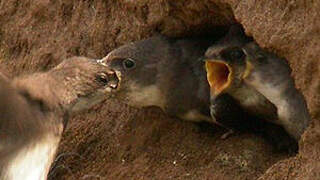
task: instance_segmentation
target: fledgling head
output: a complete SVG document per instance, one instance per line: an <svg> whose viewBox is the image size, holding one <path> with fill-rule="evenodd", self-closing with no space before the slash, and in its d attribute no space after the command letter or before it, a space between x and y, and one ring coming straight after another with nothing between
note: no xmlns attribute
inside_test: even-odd
<svg viewBox="0 0 320 180"><path fill-rule="evenodd" d="M213 93L218 94L225 92L230 92L241 85L242 81L258 90L266 84L270 87L276 88L276 86L282 84L288 80L292 79L290 76L291 70L287 62L273 54L262 49L254 42L250 42L245 44L230 45L215 51L215 53L207 54L205 60L206 64L207 78Z"/></svg>
<svg viewBox="0 0 320 180"><path fill-rule="evenodd" d="M71 103L69 105L72 111L78 111L89 108L93 105L96 104L104 99L112 89L116 88L118 80L114 72L110 70L105 66L98 61L100 60L91 59L84 57L74 57L67 59L48 72L53 76L57 78L63 78L59 83L64 84L65 88L69 94L62 98L66 99L70 99Z"/></svg>
<svg viewBox="0 0 320 180"><path fill-rule="evenodd" d="M242 47L253 39L246 36L243 30L240 26L234 26L230 28L228 33L222 40L208 48L205 54L205 66L207 73L207 79L209 83L211 90L211 94L215 96L222 93L227 93L240 86L241 82L241 78L246 71L245 54Z"/></svg>
<svg viewBox="0 0 320 180"><path fill-rule="evenodd" d="M109 71L107 67L93 59L91 59L84 57L73 57L64 60L58 65L49 71L15 78L12 83L14 87L18 89L21 93L34 99L40 99L52 109L56 108L61 105L63 109L71 112L89 108L92 104L96 104L98 100L101 101L107 96L107 92L111 90L117 80L115 74L111 71Z"/></svg>
<svg viewBox="0 0 320 180"><path fill-rule="evenodd" d="M165 74L166 69L160 68L161 64L168 63L168 58L170 56L168 39L162 36L158 36L128 44L111 51L106 57L101 60L106 66L116 73L119 80L118 86L111 92L126 103L135 107L152 106L152 105L161 107L164 106L164 99L160 90L157 84L159 74ZM175 62L169 62L170 64Z"/></svg>
<svg viewBox="0 0 320 180"><path fill-rule="evenodd" d="M111 88L116 84L115 80L116 75L105 66L98 61L100 60L91 59L84 57L73 57L63 61L58 65L54 68L49 71L50 75L60 77L64 79L68 84L73 89L79 93L78 96L89 94L97 90L102 89L106 89Z"/></svg>
<svg viewBox="0 0 320 180"><path fill-rule="evenodd" d="M250 85L259 91L268 85L268 87L279 88L278 86L293 78L290 77L291 70L287 62L273 54L263 50L254 41L241 46L233 46L227 47L214 54L207 55L206 64L207 78L213 93L218 94L231 91L235 88L239 87L243 80L246 84Z"/></svg>
<svg viewBox="0 0 320 180"><path fill-rule="evenodd" d="M217 54L215 54L206 59L205 65L207 73L207 79L211 88L211 93L217 95L223 93L227 93L240 86L242 80L242 76L244 76L247 69L245 59L245 55L241 48L237 47L231 47L222 50Z"/></svg>

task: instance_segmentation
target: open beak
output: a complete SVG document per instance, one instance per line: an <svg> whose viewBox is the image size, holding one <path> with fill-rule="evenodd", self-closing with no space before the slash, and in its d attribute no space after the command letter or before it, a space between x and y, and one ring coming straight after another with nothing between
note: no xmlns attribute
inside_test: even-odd
<svg viewBox="0 0 320 180"><path fill-rule="evenodd" d="M215 60L211 60L209 59L205 61L205 66L207 73L207 79L210 86L211 91L214 95L218 95L219 94L224 90L229 87L232 81L232 69L229 65L224 62Z"/></svg>
<svg viewBox="0 0 320 180"><path fill-rule="evenodd" d="M97 62L98 63L106 67L106 73L102 73L98 76L96 78L97 80L105 85L106 89L107 92L111 92L117 90L119 88L121 77L121 73L117 71L111 69L103 62L105 61L100 60L96 60Z"/></svg>

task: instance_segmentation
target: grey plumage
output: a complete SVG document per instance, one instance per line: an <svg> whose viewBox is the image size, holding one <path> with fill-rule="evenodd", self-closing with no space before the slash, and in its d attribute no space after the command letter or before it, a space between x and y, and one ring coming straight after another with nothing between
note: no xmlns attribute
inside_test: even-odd
<svg viewBox="0 0 320 180"><path fill-rule="evenodd" d="M206 67L208 80L211 88L211 100L213 105L216 98L224 94L228 94L234 98L248 114L253 115L259 119L263 119L282 126L294 139L299 140L301 135L307 126L310 119L305 102L302 96L295 87L290 73L290 69L287 63L274 55L265 51L249 40L240 40L245 38L244 34L230 35L222 41L225 43L217 43L209 48L206 54ZM214 117L215 108L211 105L211 112ZM298 106L298 110L294 111Z"/></svg>
<svg viewBox="0 0 320 180"><path fill-rule="evenodd" d="M251 66L249 74L244 78L244 82L258 91L277 107L277 112L278 118L277 123L281 124L287 131L290 134L297 140L299 140L302 134L308 126L311 119L308 111L306 102L302 94L296 89L294 81L291 75L291 70L286 60L278 57L274 54L268 52L259 47L256 43L253 42L246 45L243 49L246 54L246 62Z"/></svg>

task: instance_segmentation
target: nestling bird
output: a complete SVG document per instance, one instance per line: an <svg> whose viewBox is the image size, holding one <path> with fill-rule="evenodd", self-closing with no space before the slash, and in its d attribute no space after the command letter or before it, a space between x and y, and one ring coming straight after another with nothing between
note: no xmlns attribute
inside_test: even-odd
<svg viewBox="0 0 320 180"><path fill-rule="evenodd" d="M239 44L229 44L223 48L219 45L210 47L206 54L206 64L207 76L211 89L212 102L216 98L223 94L229 94L240 103L243 108L248 114L256 116L259 119L263 119L282 126L290 135L298 141L309 123L310 119L305 100L302 95L295 87L294 82L290 74L291 72L289 65L286 62L286 60L278 58L277 56L262 49L254 42ZM215 109L211 108L212 113L214 114Z"/></svg>
<svg viewBox="0 0 320 180"><path fill-rule="evenodd" d="M243 49L246 55L247 69L248 72L243 77L245 83L254 88L268 99L272 103L277 107L278 123L282 125L296 140L299 140L301 136L309 124L311 119L308 110L306 102L302 94L295 86L294 80L291 76L291 70L289 65L285 59L282 59L273 54L263 50L255 43L248 43Z"/></svg>
<svg viewBox="0 0 320 180"><path fill-rule="evenodd" d="M106 57L101 60L108 67L117 74L119 81L118 87L111 92L115 97L134 107L140 107L155 106L159 107L169 115L179 117L180 119L197 122L200 121L215 122L216 120L211 118L209 109L210 101L209 85L206 79L206 73L204 67L204 63L201 59L209 46L215 42L217 38L194 38L174 39L161 36L156 36L145 40L139 41L122 46L110 52ZM221 100L221 104L216 104L224 106L224 102L232 104L232 101L225 101Z"/></svg>
<svg viewBox="0 0 320 180"><path fill-rule="evenodd" d="M116 76L97 61L82 57L75 57L66 60L48 72L38 73L10 80L0 76L0 175L0 179L11 180L43 180L47 179L47 175L51 164L54 159L61 136L69 114L75 113L81 110L86 109L95 104L103 100L106 92L113 88L111 83Z"/></svg>

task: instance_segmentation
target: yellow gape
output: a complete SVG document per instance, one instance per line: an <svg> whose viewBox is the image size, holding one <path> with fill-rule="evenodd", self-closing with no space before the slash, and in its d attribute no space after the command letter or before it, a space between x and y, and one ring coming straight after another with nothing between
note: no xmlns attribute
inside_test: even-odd
<svg viewBox="0 0 320 180"><path fill-rule="evenodd" d="M243 79L247 78L250 74L253 68L253 65L248 61L246 61L246 68L243 74L242 79Z"/></svg>
<svg viewBox="0 0 320 180"><path fill-rule="evenodd" d="M220 93L226 88L229 86L232 80L232 69L229 65L219 61L207 61L205 62L205 66L207 73L207 80L209 83L211 91L214 95L218 95Z"/></svg>

